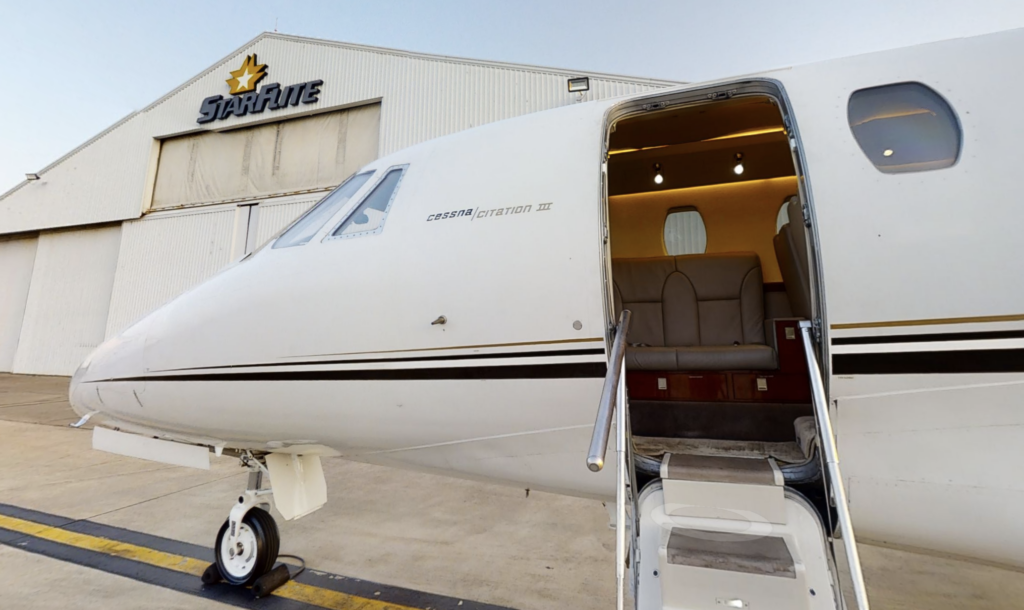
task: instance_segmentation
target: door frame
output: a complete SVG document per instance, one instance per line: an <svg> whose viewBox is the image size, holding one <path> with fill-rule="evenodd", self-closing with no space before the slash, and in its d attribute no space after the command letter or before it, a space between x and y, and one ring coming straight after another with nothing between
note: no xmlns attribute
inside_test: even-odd
<svg viewBox="0 0 1024 610"><path fill-rule="evenodd" d="M614 335L615 320L612 281L608 195L608 166L610 137L617 122L626 118L676 107L711 103L741 97L759 96L772 99L779 110L788 135L792 160L797 179L798 193L807 215L807 229L813 317L819 359L827 396L831 374L831 363L824 277L811 184L805 163L799 130L785 89L779 80L765 78L748 78L740 80L682 87L629 99L606 109L604 120L604 139L601 154L601 187L602 225L600 246L604 263L602 280L604 293L606 318L606 345L609 352Z"/></svg>

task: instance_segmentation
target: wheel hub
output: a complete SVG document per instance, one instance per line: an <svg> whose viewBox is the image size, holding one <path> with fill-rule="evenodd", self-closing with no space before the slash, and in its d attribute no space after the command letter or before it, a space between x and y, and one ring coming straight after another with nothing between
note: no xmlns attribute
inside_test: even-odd
<svg viewBox="0 0 1024 610"><path fill-rule="evenodd" d="M246 523L240 523L237 540L232 546L228 536L224 536L220 551L223 566L233 578L246 578L256 566L257 544L255 533Z"/></svg>

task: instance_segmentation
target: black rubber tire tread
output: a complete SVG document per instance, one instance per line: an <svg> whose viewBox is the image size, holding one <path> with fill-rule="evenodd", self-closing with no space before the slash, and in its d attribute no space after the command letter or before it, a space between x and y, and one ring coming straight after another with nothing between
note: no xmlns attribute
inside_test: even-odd
<svg viewBox="0 0 1024 610"><path fill-rule="evenodd" d="M280 544L280 537L276 522L268 512L255 506L248 512L243 520L253 529L257 536L257 540L263 542L258 559L262 559L245 584L250 586L261 576L273 569L277 562Z"/></svg>
<svg viewBox="0 0 1024 610"><path fill-rule="evenodd" d="M243 520L253 531L257 544L257 559L255 567L246 579L239 580L231 576L222 564L222 560L220 551L222 540L226 534L230 523L226 520L219 530L215 544L215 558L218 569L224 581L230 584L248 586L252 584L261 576L272 569L276 564L279 551L280 541L279 531L273 517L266 511L256 506L247 512Z"/></svg>

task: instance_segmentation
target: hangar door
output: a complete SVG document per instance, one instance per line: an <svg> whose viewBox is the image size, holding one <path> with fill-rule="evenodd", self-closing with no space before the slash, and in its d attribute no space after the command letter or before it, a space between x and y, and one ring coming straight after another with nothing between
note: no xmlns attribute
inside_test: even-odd
<svg viewBox="0 0 1024 610"><path fill-rule="evenodd" d="M12 371L16 351L19 341L25 309L29 291L38 241L36 237L0 241L0 372L8 372Z"/></svg>
<svg viewBox="0 0 1024 610"><path fill-rule="evenodd" d="M380 103L222 132L208 132L162 140L151 211L189 206L251 200L332 188L359 168L377 157L380 113Z"/></svg>
<svg viewBox="0 0 1024 610"><path fill-rule="evenodd" d="M70 375L104 339L116 263L120 244L121 226L106 227L43 232L38 237L31 280L25 304L22 328L12 368L14 373L54 375Z"/></svg>

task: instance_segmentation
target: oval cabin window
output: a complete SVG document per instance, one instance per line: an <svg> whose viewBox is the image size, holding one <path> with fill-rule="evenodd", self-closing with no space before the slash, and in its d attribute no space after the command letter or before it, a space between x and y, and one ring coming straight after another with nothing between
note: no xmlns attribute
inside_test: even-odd
<svg viewBox="0 0 1024 610"><path fill-rule="evenodd" d="M691 254L701 254L705 252L707 240L704 222L700 213L695 208L679 208L670 211L665 221L664 234L664 241L666 253L671 256Z"/></svg>
<svg viewBox="0 0 1024 610"><path fill-rule="evenodd" d="M855 139L864 153L879 171L886 173L916 172L946 168L955 164L959 156L962 143L961 130L954 110L937 92L920 83L909 82L857 90L851 95L848 106L848 120Z"/></svg>

